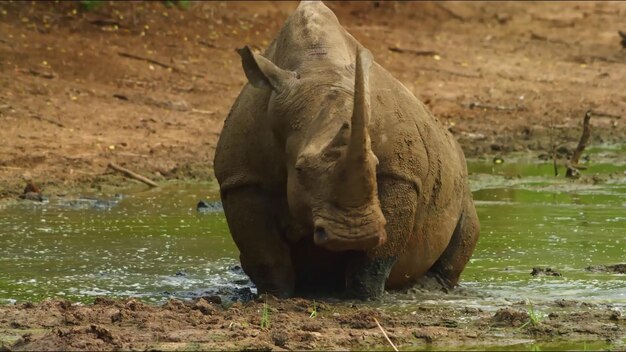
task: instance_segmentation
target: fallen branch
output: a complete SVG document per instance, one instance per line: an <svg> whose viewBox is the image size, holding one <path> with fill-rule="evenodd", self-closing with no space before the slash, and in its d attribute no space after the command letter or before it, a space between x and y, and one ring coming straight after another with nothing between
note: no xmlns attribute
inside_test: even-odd
<svg viewBox="0 0 626 352"><path fill-rule="evenodd" d="M579 142L570 159L567 165L566 177L574 178L579 176L579 171L580 167L578 165L579 160L585 148L590 137L590 126L589 122L591 117L593 114L592 110L587 110L584 116L583 123L583 130Z"/></svg>
<svg viewBox="0 0 626 352"><path fill-rule="evenodd" d="M89 23L98 26L116 26L121 28L122 26L120 23L115 20L109 19L97 19L89 21Z"/></svg>
<svg viewBox="0 0 626 352"><path fill-rule="evenodd" d="M207 115L211 115L215 114L215 111L211 111L198 109L193 108L192 107L191 112L201 114Z"/></svg>
<svg viewBox="0 0 626 352"><path fill-rule="evenodd" d="M373 318L381 332L382 332L384 336L388 342L392 347L395 350L393 351L398 351L397 347L394 344L390 339L387 334L382 327L376 318L375 317Z"/></svg>
<svg viewBox="0 0 626 352"><path fill-rule="evenodd" d="M479 102L469 102L471 103L460 104L463 106L467 108L473 109L474 108L480 108L497 110L506 111L513 111L526 110L526 107L523 105L508 106L498 105L486 104Z"/></svg>
<svg viewBox="0 0 626 352"><path fill-rule="evenodd" d="M467 73L457 71L449 70L438 68L419 66L418 66L414 68L422 70L428 70L438 72L446 73L462 77L473 78L481 78L482 76L481 74L477 74Z"/></svg>
<svg viewBox="0 0 626 352"><path fill-rule="evenodd" d="M166 64L154 59L146 57L136 55L124 52L118 52L118 55L124 57L142 61L146 61L146 62L154 64L167 69L170 69L176 72L181 72L183 71L174 66Z"/></svg>
<svg viewBox="0 0 626 352"><path fill-rule="evenodd" d="M622 117L621 115L617 115L603 112L599 111L591 110L591 114L596 117L603 117L615 119L621 119Z"/></svg>
<svg viewBox="0 0 626 352"><path fill-rule="evenodd" d="M435 51L431 50L420 50L410 49L397 47L393 46L395 47L390 47L387 49L393 52L404 53L410 53L419 56L430 56L437 55L439 54Z"/></svg>
<svg viewBox="0 0 626 352"><path fill-rule="evenodd" d="M465 17L458 14L450 9L446 6L438 2L437 2L434 4L443 10L454 18L463 21L467 20L466 19Z"/></svg>
<svg viewBox="0 0 626 352"><path fill-rule="evenodd" d="M28 73L34 76L48 79L52 79L56 77L57 76L53 73L47 72L41 72L31 68L29 69L19 69L16 71L23 73Z"/></svg>
<svg viewBox="0 0 626 352"><path fill-rule="evenodd" d="M118 55L124 57L142 61L145 61L167 69L169 69L175 72L183 74L187 74L198 77L204 78L205 76L199 73L187 72L175 66L163 63L163 62L150 58L137 55L124 52L118 52Z"/></svg>
<svg viewBox="0 0 626 352"><path fill-rule="evenodd" d="M59 127L63 128L65 127L62 123L37 115L31 115L31 117L41 121L44 121L50 123Z"/></svg>
<svg viewBox="0 0 626 352"><path fill-rule="evenodd" d="M122 173L126 176L133 179L140 181L152 187L158 187L158 184L157 184L153 181L145 177L125 168L118 165L112 162L110 162L107 166L114 170Z"/></svg>

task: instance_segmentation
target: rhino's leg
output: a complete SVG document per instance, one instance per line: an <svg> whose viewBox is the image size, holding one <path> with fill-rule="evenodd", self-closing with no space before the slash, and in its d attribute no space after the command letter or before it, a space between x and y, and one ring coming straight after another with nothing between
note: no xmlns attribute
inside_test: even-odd
<svg viewBox="0 0 626 352"><path fill-rule="evenodd" d="M288 297L293 295L294 289L294 274L290 254L290 248L281 235L281 228L280 199L267 195L257 186L245 186L222 192L222 200L228 223L232 236L240 252L240 259L243 270L251 279L257 287L259 293L270 293L278 297Z"/></svg>
<svg viewBox="0 0 626 352"><path fill-rule="evenodd" d="M415 214L417 207L417 193L414 185L406 181L391 177L380 177L378 181L378 192L382 210L387 222L386 226L387 240L385 244L370 251L354 253L347 266L346 277L347 292L351 296L363 299L380 297L384 293L385 283L398 256L406 246L414 225Z"/></svg>
<svg viewBox="0 0 626 352"><path fill-rule="evenodd" d="M476 212L471 196L467 195L465 201L463 213L460 218L455 229L452 237L447 247L440 257L429 270L426 276L433 277L446 288L451 288L457 285L461 274L472 254L479 237L479 224Z"/></svg>

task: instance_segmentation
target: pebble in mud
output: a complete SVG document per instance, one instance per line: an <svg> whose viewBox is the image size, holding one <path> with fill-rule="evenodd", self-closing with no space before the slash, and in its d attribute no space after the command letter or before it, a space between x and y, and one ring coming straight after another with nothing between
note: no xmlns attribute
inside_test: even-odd
<svg viewBox="0 0 626 352"><path fill-rule="evenodd" d="M511 326L515 327L520 326L529 320L529 316L527 312L513 310L509 308L503 308L498 310L492 318L492 320L495 324L493 325L498 325Z"/></svg>
<svg viewBox="0 0 626 352"><path fill-rule="evenodd" d="M196 208L197 212L202 213L211 213L224 212L223 207L221 202L209 202L204 200L200 200L197 204Z"/></svg>
<svg viewBox="0 0 626 352"><path fill-rule="evenodd" d="M534 267L532 270L531 275L536 277L537 276L563 276L560 272L553 269L549 267L545 268L538 267Z"/></svg>
<svg viewBox="0 0 626 352"><path fill-rule="evenodd" d="M585 268L586 271L595 272L612 272L616 273L625 274L626 272L626 264L617 264L615 265L601 265L589 266Z"/></svg>

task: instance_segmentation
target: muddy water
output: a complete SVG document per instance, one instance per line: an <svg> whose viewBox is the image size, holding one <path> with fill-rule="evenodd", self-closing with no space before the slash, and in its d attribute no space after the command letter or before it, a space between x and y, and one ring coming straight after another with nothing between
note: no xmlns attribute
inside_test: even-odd
<svg viewBox="0 0 626 352"><path fill-rule="evenodd" d="M161 301L170 297L186 297L208 293L239 296L255 291L237 266L237 250L229 236L224 217L217 206L204 213L196 212L198 200L217 201L215 184L171 184L156 190L129 190L125 196L78 198L53 197L44 204L22 203L0 207L0 303L56 297L90 302L97 295L138 296L150 301ZM383 303L409 308L417 301L421 304L451 304L492 309L523 300L539 305L561 299L572 299L626 306L626 276L622 274L586 271L587 266L618 264L626 261L626 164L623 147L595 149L585 175L598 175L586 182L573 182L562 177L554 178L552 164L530 156L511 157L499 165L490 159L470 160L471 183L482 227L482 236L474 255L463 276L461 287L448 295L418 289L387 295ZM530 276L533 267L550 267L563 276Z"/></svg>

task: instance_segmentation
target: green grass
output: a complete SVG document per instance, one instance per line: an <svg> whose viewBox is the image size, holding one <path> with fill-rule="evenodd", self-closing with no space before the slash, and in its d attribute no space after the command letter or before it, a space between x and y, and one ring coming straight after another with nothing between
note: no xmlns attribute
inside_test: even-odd
<svg viewBox="0 0 626 352"><path fill-rule="evenodd" d="M539 312L535 310L533 304L528 300L526 300L527 303L529 307L528 310L529 320L521 326L520 325L520 329L521 329L529 325L535 327L539 325L543 319L543 315Z"/></svg>
<svg viewBox="0 0 626 352"><path fill-rule="evenodd" d="M264 303L262 311L260 326L263 329L270 328L271 324L270 318L269 307L267 304L267 297Z"/></svg>
<svg viewBox="0 0 626 352"><path fill-rule="evenodd" d="M313 306L311 310L310 316L308 317L312 318L316 318L317 316L317 306L315 300L313 302Z"/></svg>

